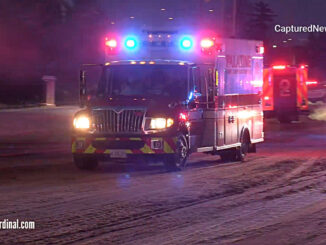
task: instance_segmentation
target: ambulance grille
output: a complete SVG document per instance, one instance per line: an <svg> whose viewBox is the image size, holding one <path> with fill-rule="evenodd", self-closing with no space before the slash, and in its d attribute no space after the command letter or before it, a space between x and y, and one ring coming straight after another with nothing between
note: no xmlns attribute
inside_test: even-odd
<svg viewBox="0 0 326 245"><path fill-rule="evenodd" d="M100 133L141 133L142 129L143 120L145 115L145 110L141 109L124 109L120 110L110 109L103 109L99 110L93 110L92 124L96 131Z"/></svg>

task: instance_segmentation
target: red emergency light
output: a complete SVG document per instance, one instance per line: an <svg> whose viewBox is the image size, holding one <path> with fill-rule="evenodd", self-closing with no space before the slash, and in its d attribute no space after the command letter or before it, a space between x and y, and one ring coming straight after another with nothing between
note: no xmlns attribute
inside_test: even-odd
<svg viewBox="0 0 326 245"><path fill-rule="evenodd" d="M215 50L216 52L216 47L214 39L209 38L205 38L200 41L200 47L202 52L206 54L210 54L214 53Z"/></svg>
<svg viewBox="0 0 326 245"><path fill-rule="evenodd" d="M312 85L317 85L318 83L318 82L314 80L309 80L311 81L306 81L306 84L307 86Z"/></svg>
<svg viewBox="0 0 326 245"><path fill-rule="evenodd" d="M300 67L301 69L305 69L309 67L307 66L309 65L304 64L300 65Z"/></svg>
<svg viewBox="0 0 326 245"><path fill-rule="evenodd" d="M108 53L112 53L112 54L117 52L118 46L118 42L116 38L108 37L106 37L105 40L105 46L106 50Z"/></svg>
<svg viewBox="0 0 326 245"><path fill-rule="evenodd" d="M283 70L287 67L284 65L276 65L272 67L273 69L278 70Z"/></svg>
<svg viewBox="0 0 326 245"><path fill-rule="evenodd" d="M207 49L205 48L210 48L214 46L214 41L210 39L204 39L200 41L201 48Z"/></svg>
<svg viewBox="0 0 326 245"><path fill-rule="evenodd" d="M188 121L188 115L185 113L180 113L179 115L179 119L182 121Z"/></svg>
<svg viewBox="0 0 326 245"><path fill-rule="evenodd" d="M105 41L105 45L110 48L113 49L117 47L117 40L113 38L110 38L106 37Z"/></svg>

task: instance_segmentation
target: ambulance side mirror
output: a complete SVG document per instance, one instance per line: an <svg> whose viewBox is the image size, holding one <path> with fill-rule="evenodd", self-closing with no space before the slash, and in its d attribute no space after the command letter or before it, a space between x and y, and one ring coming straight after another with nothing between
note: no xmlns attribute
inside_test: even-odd
<svg viewBox="0 0 326 245"><path fill-rule="evenodd" d="M85 70L81 70L80 72L79 87L79 97L80 107L84 107L86 105L87 97L86 80L86 72Z"/></svg>

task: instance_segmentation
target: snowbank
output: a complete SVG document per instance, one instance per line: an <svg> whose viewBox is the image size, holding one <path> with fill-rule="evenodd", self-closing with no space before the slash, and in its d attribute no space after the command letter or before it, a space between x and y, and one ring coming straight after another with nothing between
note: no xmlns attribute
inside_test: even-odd
<svg viewBox="0 0 326 245"><path fill-rule="evenodd" d="M308 117L313 120L324 121L326 121L326 106L325 104L321 104L323 105L314 109L313 110Z"/></svg>

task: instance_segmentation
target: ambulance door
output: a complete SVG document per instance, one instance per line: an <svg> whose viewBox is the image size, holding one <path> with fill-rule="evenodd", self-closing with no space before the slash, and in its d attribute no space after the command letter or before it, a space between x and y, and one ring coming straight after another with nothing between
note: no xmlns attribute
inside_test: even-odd
<svg viewBox="0 0 326 245"><path fill-rule="evenodd" d="M232 95L226 95L225 98L225 128L225 145L227 145L234 144L238 142L238 95Z"/></svg>
<svg viewBox="0 0 326 245"><path fill-rule="evenodd" d="M274 74L274 105L275 111L278 115L283 116L281 115L286 115L289 113L295 113L297 110L297 88L296 73L294 72L290 72L286 73L286 74L282 72L281 74L279 73Z"/></svg>
<svg viewBox="0 0 326 245"><path fill-rule="evenodd" d="M272 73L270 69L267 68L263 70L263 88L262 97L263 101L262 102L264 111L272 111L274 110L273 89L273 84Z"/></svg>
<svg viewBox="0 0 326 245"><path fill-rule="evenodd" d="M202 102L205 101L204 96L202 89L202 83L200 73L200 67L194 66L189 68L188 96L188 104L189 112L188 110L190 126L189 139L189 143L191 151L196 151L196 149L202 146L203 124L203 112L206 105Z"/></svg>
<svg viewBox="0 0 326 245"><path fill-rule="evenodd" d="M217 109L217 103L215 102L216 98L216 91L214 75L214 71L213 67L208 67L210 68L205 67L207 68L203 71L203 76L205 87L205 107L203 107L203 130L202 147L207 147L212 150L216 145L216 131L217 131L216 127L217 125L216 121L217 115L216 117Z"/></svg>
<svg viewBox="0 0 326 245"><path fill-rule="evenodd" d="M217 128L216 132L217 146L224 146L225 144L225 103L224 88L225 66L225 58L220 56L217 60L217 64L215 72L215 79L217 91L217 101L216 122L216 128Z"/></svg>

